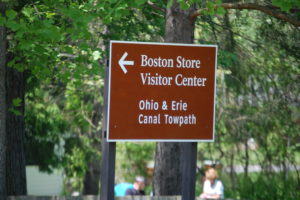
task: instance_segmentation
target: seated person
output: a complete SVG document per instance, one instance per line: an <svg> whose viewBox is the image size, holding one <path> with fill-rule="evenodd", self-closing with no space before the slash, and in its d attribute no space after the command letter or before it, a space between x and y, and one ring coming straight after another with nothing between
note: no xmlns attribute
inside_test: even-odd
<svg viewBox="0 0 300 200"><path fill-rule="evenodd" d="M116 197L125 196L125 193L127 189L132 188L133 188L133 184L132 183L128 183L124 182L125 183L120 183L116 185L115 184L114 191Z"/></svg>
<svg viewBox="0 0 300 200"><path fill-rule="evenodd" d="M206 171L205 176L206 179L203 186L203 192L200 196L201 199L223 199L224 197L224 189L223 185L221 181L217 179L218 177L217 171L213 168L211 168Z"/></svg>
<svg viewBox="0 0 300 200"><path fill-rule="evenodd" d="M133 188L130 188L126 190L125 195L145 195L144 189L145 187L145 182L144 177L140 176L137 176L135 179L135 181L133 185Z"/></svg>

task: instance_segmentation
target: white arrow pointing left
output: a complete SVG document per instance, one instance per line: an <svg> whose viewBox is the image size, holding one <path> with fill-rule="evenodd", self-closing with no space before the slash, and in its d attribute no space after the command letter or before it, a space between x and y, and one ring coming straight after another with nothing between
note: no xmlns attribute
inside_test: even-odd
<svg viewBox="0 0 300 200"><path fill-rule="evenodd" d="M125 60L128 54L126 51L120 59L119 62L118 62L121 68L126 75L127 72L127 68L126 70L125 65L134 65L134 61L127 61Z"/></svg>

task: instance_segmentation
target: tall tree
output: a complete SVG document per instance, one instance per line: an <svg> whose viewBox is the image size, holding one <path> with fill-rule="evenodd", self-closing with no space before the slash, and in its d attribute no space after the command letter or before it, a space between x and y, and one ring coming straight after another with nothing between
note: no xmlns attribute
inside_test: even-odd
<svg viewBox="0 0 300 200"><path fill-rule="evenodd" d="M0 28L0 199L4 199L6 195L6 89L5 84L6 64L7 41L6 38L6 29L3 25ZM5 3L1 2L0 3L0 11L2 16L4 16L6 8L6 7Z"/></svg>
<svg viewBox="0 0 300 200"><path fill-rule="evenodd" d="M186 146L191 146L192 151L196 152L197 145L190 143L157 143L155 161L154 185L154 189L155 195L181 195L182 191L183 167L183 153ZM195 21L189 16L196 11L195 5L191 6L186 10L182 10L178 2L174 2L171 7L166 9L165 36L165 42L182 43L193 43L194 37ZM194 169L196 173L196 163L194 163Z"/></svg>
<svg viewBox="0 0 300 200"><path fill-rule="evenodd" d="M6 185L7 195L26 195L27 193L26 171L25 154L24 150L25 134L24 109L25 109L25 72L22 70L18 70L16 66L20 63L15 63L10 66L6 65L5 87L6 87L6 155ZM15 13L19 12L27 2L26 0L24 1L12 1L11 4L13 6L14 12L6 12L7 19L13 20ZM7 53L7 63L13 60L15 55L11 53ZM11 44L8 41L8 49ZM11 29L10 34L14 33Z"/></svg>
<svg viewBox="0 0 300 200"><path fill-rule="evenodd" d="M25 106L24 100L25 88L25 77L24 73L10 67L6 67L6 105L8 105L6 109L6 125L7 141L6 164L6 176L7 194L12 195L26 195L27 191L26 181L25 158L24 148L25 136L24 110ZM17 105L15 112L13 112L10 108ZM14 101L16 105L12 105Z"/></svg>
<svg viewBox="0 0 300 200"><path fill-rule="evenodd" d="M176 42L193 43L194 29L194 21L199 16L210 14L224 14L225 9L228 10L232 9L239 10L256 10L283 21L287 22L296 27L300 26L299 20L293 15L285 11L298 12L298 9L291 9L295 6L299 6L299 2L294 0L284 3L278 1L274 1L274 5L270 4L260 4L260 2L252 3L248 3L236 1L226 1L226 3L222 3L222 1L208 1L204 2L200 1L184 1L178 0L176 1L169 1L168 5L173 5L167 8L166 21L166 29L165 42ZM183 147L177 143L158 143L156 151L155 176L154 179L154 190L156 195L177 195L181 194L182 184L181 186L182 173L181 169L182 161L178 156L183 151ZM198 2L198 9L197 11L193 2ZM181 9L182 7L185 11Z"/></svg>
<svg viewBox="0 0 300 200"><path fill-rule="evenodd" d="M8 55L7 47L9 44L6 37L7 33L6 28L1 27L1 99L1 142L0 146L1 158L1 169L6 171L4 173L0 173L4 175L0 180L3 181L4 187L1 183L1 188L6 190L6 195L22 195L26 194L27 187L26 186L25 157L24 152L24 138L25 134L24 123L24 94L25 90L24 73L18 71L12 67L8 67L7 63L13 58L13 54ZM4 21L2 17L6 17L11 14L5 7L7 3L1 2L2 26ZM24 0L16 6L16 10L23 6ZM9 2L12 6L15 1Z"/></svg>

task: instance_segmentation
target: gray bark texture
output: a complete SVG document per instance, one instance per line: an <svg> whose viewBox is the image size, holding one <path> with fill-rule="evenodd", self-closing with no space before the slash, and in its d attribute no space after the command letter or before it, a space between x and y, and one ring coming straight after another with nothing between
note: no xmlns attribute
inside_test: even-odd
<svg viewBox="0 0 300 200"><path fill-rule="evenodd" d="M5 178L6 172L6 92L5 84L6 62L6 54L7 44L6 35L6 31L5 27L0 27L0 199L5 199L6 193L6 176ZM5 11L5 3L0 2L0 9L1 15L4 15Z"/></svg>
<svg viewBox="0 0 300 200"><path fill-rule="evenodd" d="M100 159L96 159L91 161L88 163L88 169L86 173L85 172L84 185L83 194L86 195L95 195L99 194L100 182L100 164L101 160Z"/></svg>
<svg viewBox="0 0 300 200"><path fill-rule="evenodd" d="M25 97L25 77L24 72L20 72L13 68L6 65L5 79L6 97L6 139L6 195L27 195L26 171L26 167L24 148L25 132L24 113L25 105L24 101ZM16 108L22 115L16 115L9 110L12 106L13 99L17 98L21 99L21 105ZM13 8L17 13L29 2L25 0L26 1L16 1L17 3ZM6 61L7 63L12 60L14 55L7 53ZM7 46L9 46L9 41L7 41Z"/></svg>
<svg viewBox="0 0 300 200"><path fill-rule="evenodd" d="M194 41L194 32L195 26L194 19L192 19L191 14L192 14L196 11L196 7L192 5L189 9L184 11L180 9L179 3L175 2L174 2L171 8L168 8L166 14L165 35L165 39L164 37L165 42L182 43L193 43Z"/></svg>
<svg viewBox="0 0 300 200"><path fill-rule="evenodd" d="M181 185L182 175L180 169L180 154L181 152L180 143L157 143L156 148L155 164L154 179L154 192L155 196L168 195L181 195Z"/></svg>
<svg viewBox="0 0 300 200"><path fill-rule="evenodd" d="M7 195L27 195L26 172L26 168L24 148L25 133L24 114L24 109L25 81L24 72L20 72L8 66L6 69L6 127L6 139L7 144L6 159L6 179ZM17 115L9 110L12 105L13 99L15 99L18 98L22 101L20 107L14 108L19 110L22 115ZM12 59L12 55L8 56L8 60Z"/></svg>
<svg viewBox="0 0 300 200"><path fill-rule="evenodd" d="M157 143L156 150L155 162L154 183L154 192L156 196L161 195L182 195L182 182L183 178L182 174L183 170L182 156L186 145L192 145L192 143L187 144L177 143ZM194 39L194 20L190 17L192 13L196 10L195 6L191 6L188 10L182 11L179 5L175 0L173 5L167 9L166 15L165 34L165 42L180 43L193 43ZM192 146L196 148L196 144Z"/></svg>

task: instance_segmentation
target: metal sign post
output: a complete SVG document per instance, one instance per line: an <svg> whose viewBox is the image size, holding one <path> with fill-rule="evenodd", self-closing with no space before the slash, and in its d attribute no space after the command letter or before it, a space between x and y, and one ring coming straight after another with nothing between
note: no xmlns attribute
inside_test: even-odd
<svg viewBox="0 0 300 200"><path fill-rule="evenodd" d="M113 200L114 198L114 189L115 171L115 167L116 147L116 143L114 142L108 142L107 139L107 131L105 126L104 125L102 132L102 151L101 172L101 178L100 183L101 181L100 194L100 200ZM105 78L104 82L105 86L104 93L104 109L103 124L106 124L107 119L108 97L108 83L109 71L107 66L105 69Z"/></svg>
<svg viewBox="0 0 300 200"><path fill-rule="evenodd" d="M195 142L191 143L182 143L183 147L183 151L181 155L182 157L181 164L182 162L182 170L181 168L182 176L182 200L194 200L195 198L195 190L196 174L196 170L197 150L197 144L198 143Z"/></svg>

